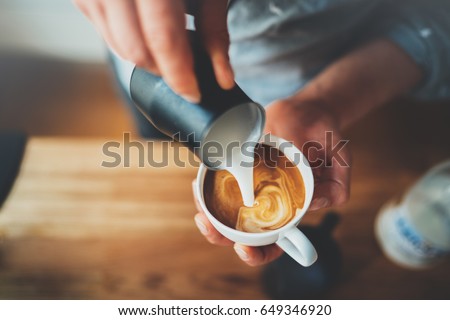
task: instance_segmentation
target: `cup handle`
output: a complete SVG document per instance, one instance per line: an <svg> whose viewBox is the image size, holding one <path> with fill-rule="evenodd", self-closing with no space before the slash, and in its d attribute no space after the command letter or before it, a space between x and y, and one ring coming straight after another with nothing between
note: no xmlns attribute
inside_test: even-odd
<svg viewBox="0 0 450 320"><path fill-rule="evenodd" d="M282 235L282 237L275 243L296 261L303 266L308 267L312 265L317 259L317 253L314 247L307 237L296 227L292 227L292 228Z"/></svg>

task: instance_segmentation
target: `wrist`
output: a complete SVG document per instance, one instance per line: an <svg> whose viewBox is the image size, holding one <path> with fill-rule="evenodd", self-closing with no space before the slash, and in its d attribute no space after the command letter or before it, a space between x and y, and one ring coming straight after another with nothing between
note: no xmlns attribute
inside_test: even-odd
<svg viewBox="0 0 450 320"><path fill-rule="evenodd" d="M324 70L301 91L296 96L297 100L311 101L333 114L340 127L346 126L363 116L371 110L380 106L412 90L419 82L422 76L420 68L415 63L403 50L389 40L383 39L377 39L354 50L336 61Z"/></svg>

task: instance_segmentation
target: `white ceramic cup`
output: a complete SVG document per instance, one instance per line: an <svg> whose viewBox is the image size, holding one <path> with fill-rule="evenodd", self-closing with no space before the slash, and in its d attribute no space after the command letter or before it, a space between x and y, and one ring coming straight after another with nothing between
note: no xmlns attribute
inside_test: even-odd
<svg viewBox="0 0 450 320"><path fill-rule="evenodd" d="M305 200L302 208L297 209L295 217L288 223L281 228L261 233L251 233L236 230L225 225L215 218L209 211L205 204L203 188L206 174L208 170L206 166L202 164L199 169L197 176L195 187L196 196L204 213L215 228L225 237L237 243L249 246L263 246L275 243L295 260L300 264L307 267L313 264L317 258L317 253L314 247L309 240L297 227L309 207L313 196L314 186L314 180L312 172L307 160L300 150L291 143L281 138L270 135L265 135L261 141L261 143L281 150L290 161L294 163L302 176L305 187Z"/></svg>

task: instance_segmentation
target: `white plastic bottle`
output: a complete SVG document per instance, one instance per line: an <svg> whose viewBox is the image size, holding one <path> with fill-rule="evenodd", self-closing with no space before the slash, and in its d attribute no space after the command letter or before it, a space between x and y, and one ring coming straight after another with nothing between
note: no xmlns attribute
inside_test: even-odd
<svg viewBox="0 0 450 320"><path fill-rule="evenodd" d="M386 256L398 264L410 268L426 268L434 265L450 256L450 161L446 161L432 169L411 188L403 197L400 203L387 203L380 211L376 220L375 233L378 241Z"/></svg>

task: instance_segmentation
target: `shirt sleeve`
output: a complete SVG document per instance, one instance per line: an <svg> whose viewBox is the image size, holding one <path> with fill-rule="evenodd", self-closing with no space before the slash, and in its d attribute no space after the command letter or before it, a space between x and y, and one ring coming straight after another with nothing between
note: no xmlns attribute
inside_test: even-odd
<svg viewBox="0 0 450 320"><path fill-rule="evenodd" d="M382 34L398 45L420 66L423 71L424 77L422 81L410 94L421 99L437 99L450 97L450 0L386 0L383 6L383 13L377 23Z"/></svg>

